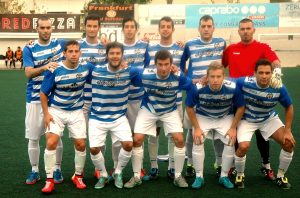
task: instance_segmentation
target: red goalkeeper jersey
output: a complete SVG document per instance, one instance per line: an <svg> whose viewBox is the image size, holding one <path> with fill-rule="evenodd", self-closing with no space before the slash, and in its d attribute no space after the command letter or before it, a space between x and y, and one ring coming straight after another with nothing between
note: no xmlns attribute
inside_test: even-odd
<svg viewBox="0 0 300 198"><path fill-rule="evenodd" d="M239 43L230 45L224 52L223 54L222 63L225 67L229 66L229 76L235 78L246 76L250 76L254 75L254 71L256 62L261 58L265 58L272 62L278 59L277 55L275 53L270 47L270 46L264 43L258 42L255 39L252 43L248 44L244 44L240 42Z"/></svg>

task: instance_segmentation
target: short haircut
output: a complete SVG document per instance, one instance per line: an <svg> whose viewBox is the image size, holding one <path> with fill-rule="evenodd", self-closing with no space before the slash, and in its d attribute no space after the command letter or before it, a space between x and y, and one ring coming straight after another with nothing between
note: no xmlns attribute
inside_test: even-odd
<svg viewBox="0 0 300 198"><path fill-rule="evenodd" d="M116 42L111 42L107 44L106 49L106 54L107 56L111 48L120 48L123 55L124 49L123 43L122 45L121 43L114 41Z"/></svg>
<svg viewBox="0 0 300 198"><path fill-rule="evenodd" d="M123 30L125 26L125 22L126 23L130 21L134 22L135 26L135 27L137 30L139 26L137 22L134 18L124 18L122 22L122 28Z"/></svg>
<svg viewBox="0 0 300 198"><path fill-rule="evenodd" d="M40 16L37 21L36 24L37 22L37 28L39 24L39 21L45 21L49 20L50 22L50 18L48 16L44 15L42 16Z"/></svg>
<svg viewBox="0 0 300 198"><path fill-rule="evenodd" d="M212 61L208 66L207 72L207 76L208 76L210 71L213 70L211 71L218 70L222 70L224 75L225 71L223 70L225 70L223 65L218 61Z"/></svg>
<svg viewBox="0 0 300 198"><path fill-rule="evenodd" d="M257 72L258 68L258 67L263 65L266 66L270 66L271 70L273 70L272 65L272 63L267 59L260 59L256 62L255 67L255 72Z"/></svg>
<svg viewBox="0 0 300 198"><path fill-rule="evenodd" d="M70 40L66 42L64 48L64 52L66 52L67 51L69 46L75 45L79 46L80 49L80 43L79 45L78 41L74 40Z"/></svg>
<svg viewBox="0 0 300 198"><path fill-rule="evenodd" d="M204 15L200 18L199 23L199 28L202 21L206 21L211 20L214 26L214 18L213 20L212 16L208 15Z"/></svg>
<svg viewBox="0 0 300 198"><path fill-rule="evenodd" d="M171 17L167 16L162 17L159 21L159 25L158 23L160 29L160 25L161 21L164 21L171 22L172 26L172 29L174 29L174 22Z"/></svg>
<svg viewBox="0 0 300 198"><path fill-rule="evenodd" d="M242 19L239 23L239 25L242 23L247 23L251 22L253 25L254 27L254 24L252 20L248 18L246 18Z"/></svg>
<svg viewBox="0 0 300 198"><path fill-rule="evenodd" d="M157 52L156 51L154 62L155 60L155 65L157 62L157 60L163 60L170 59L170 63L172 64L173 62L173 58L171 53L167 50L161 50Z"/></svg>
<svg viewBox="0 0 300 198"><path fill-rule="evenodd" d="M100 19L99 15L95 14L88 14L90 15L86 16L84 23L84 25L86 25L88 20L94 20L98 21L98 25L100 26L101 22L100 24Z"/></svg>

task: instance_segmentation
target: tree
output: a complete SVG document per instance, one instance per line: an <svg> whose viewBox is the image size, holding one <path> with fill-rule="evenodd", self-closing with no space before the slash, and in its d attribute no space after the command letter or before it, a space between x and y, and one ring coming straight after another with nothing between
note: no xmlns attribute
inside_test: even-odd
<svg viewBox="0 0 300 198"><path fill-rule="evenodd" d="M136 4L134 3L139 4L144 4L149 3L153 0L93 0L88 3L94 3L109 4Z"/></svg>
<svg viewBox="0 0 300 198"><path fill-rule="evenodd" d="M0 6L0 14L24 14L25 3L24 1L13 0L5 2L5 6Z"/></svg>

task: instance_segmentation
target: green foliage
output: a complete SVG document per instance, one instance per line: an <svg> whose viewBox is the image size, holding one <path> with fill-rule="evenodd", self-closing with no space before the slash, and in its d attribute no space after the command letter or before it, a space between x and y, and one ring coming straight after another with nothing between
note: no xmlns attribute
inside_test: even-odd
<svg viewBox="0 0 300 198"><path fill-rule="evenodd" d="M25 1L24 3L24 1L12 0L11 1L7 1L5 4L5 6L0 6L0 14L24 14Z"/></svg>
<svg viewBox="0 0 300 198"><path fill-rule="evenodd" d="M153 0L94 0L90 1L90 3L94 3L109 4L144 4L149 3Z"/></svg>

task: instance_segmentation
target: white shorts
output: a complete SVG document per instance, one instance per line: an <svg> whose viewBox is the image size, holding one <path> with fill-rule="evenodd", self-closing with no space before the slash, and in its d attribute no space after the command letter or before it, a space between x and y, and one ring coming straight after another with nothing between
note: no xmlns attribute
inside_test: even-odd
<svg viewBox="0 0 300 198"><path fill-rule="evenodd" d="M183 112L182 103L178 104L175 105L177 105L177 109L179 113L181 121L182 123L183 119ZM162 128L163 126L163 125L162 121L158 120L156 124L158 128L159 127Z"/></svg>
<svg viewBox="0 0 300 198"><path fill-rule="evenodd" d="M90 113L91 106L91 102L88 102L84 101L84 104L82 110L83 108L83 111L85 119L87 126L88 126L89 115Z"/></svg>
<svg viewBox="0 0 300 198"><path fill-rule="evenodd" d="M225 137L226 134L230 128L233 120L233 115L229 115L225 116L222 118L212 118L205 116L197 114L196 114L198 122L200 126L200 127L204 133L205 137L206 138L214 140L219 139L225 144L228 144L229 140L229 137L227 136Z"/></svg>
<svg viewBox="0 0 300 198"><path fill-rule="evenodd" d="M132 137L132 133L127 119L125 116L120 117L120 118L113 122L102 122L94 119L90 119L89 122L89 134L88 132L89 138L89 142L90 148L95 147L101 147L105 145L107 133L110 131L111 132L112 144L113 144L118 141L122 141L120 142L127 141L133 141Z"/></svg>
<svg viewBox="0 0 300 198"><path fill-rule="evenodd" d="M133 132L135 124L138 113L139 110L141 105L141 101L130 101L128 102L127 113L127 118L131 129Z"/></svg>
<svg viewBox="0 0 300 198"><path fill-rule="evenodd" d="M185 109L183 123L183 127L186 129L192 129L193 127L189 117L186 110Z"/></svg>
<svg viewBox="0 0 300 198"><path fill-rule="evenodd" d="M265 121L258 123L252 123L245 120L241 120L239 123L237 131L237 139L239 143L242 142L248 141L250 142L253 135L256 130L258 129L261 131L260 132L265 140L268 140L270 136L280 128L284 126L284 125L278 116L278 115L275 116L270 118Z"/></svg>
<svg viewBox="0 0 300 198"><path fill-rule="evenodd" d="M41 138L39 137L44 134L44 122L43 120L44 118L41 105L40 103L26 103L26 107L25 126L25 138L33 140L37 140Z"/></svg>
<svg viewBox="0 0 300 198"><path fill-rule="evenodd" d="M76 139L85 139L86 137L86 125L83 110L81 109L73 111L68 111L60 109L49 107L49 112L53 117L54 122L50 122L50 130L46 128L46 133L51 132L60 136L63 136L63 132L66 125L69 131L69 137Z"/></svg>
<svg viewBox="0 0 300 198"><path fill-rule="evenodd" d="M136 121L135 128L134 132L143 134L147 135L156 136L156 124L159 119L163 124L164 131L166 136L170 135L171 133L182 132L183 132L182 123L178 110L172 111L172 112L161 115L156 115L152 113L145 108L141 108L139 112L138 111L138 116Z"/></svg>

